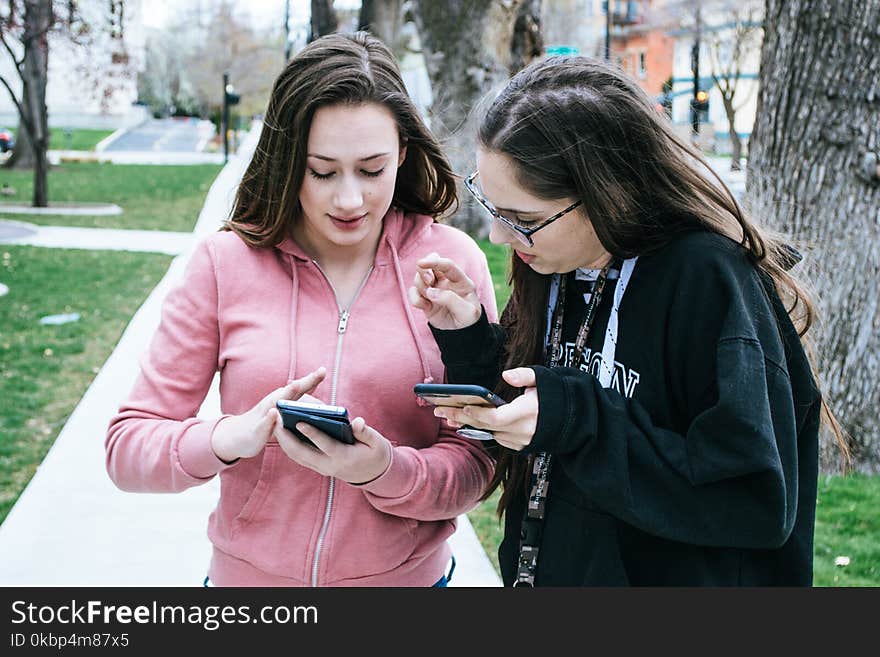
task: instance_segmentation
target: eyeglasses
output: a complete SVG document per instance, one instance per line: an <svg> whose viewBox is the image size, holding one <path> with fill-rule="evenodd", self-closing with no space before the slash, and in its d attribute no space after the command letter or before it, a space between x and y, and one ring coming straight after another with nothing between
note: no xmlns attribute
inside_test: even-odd
<svg viewBox="0 0 880 657"><path fill-rule="evenodd" d="M521 242L530 247L533 245L532 235L581 205L581 200L577 201L554 215L544 220L533 228L526 228L519 225L514 221L503 216L482 194L475 184L475 180L479 172L475 171L464 180L465 187L488 213Z"/></svg>

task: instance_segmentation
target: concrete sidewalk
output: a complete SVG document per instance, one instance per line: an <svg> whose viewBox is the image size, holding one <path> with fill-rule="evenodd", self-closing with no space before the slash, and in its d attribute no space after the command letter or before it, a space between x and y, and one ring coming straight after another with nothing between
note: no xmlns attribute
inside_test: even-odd
<svg viewBox="0 0 880 657"><path fill-rule="evenodd" d="M0 586L201 586L212 551L206 535L207 520L219 493L219 480L178 494L130 494L117 490L104 469L104 438L109 421L135 381L140 358L158 325L162 301L170 289L179 282L194 244L218 228L234 198L234 192L256 143L258 125L235 157L223 169L210 189L193 235L175 237L160 252L181 253L173 261L168 272L134 316L115 349L68 420L42 464L0 528ZM451 586L463 587L500 586L500 581L465 515L460 517L456 533L449 539L458 562ZM211 418L219 413L217 379L198 415ZM131 231L117 231L120 249L132 244ZM72 248L78 231L70 228L61 247ZM109 239L88 248L115 248Z"/></svg>

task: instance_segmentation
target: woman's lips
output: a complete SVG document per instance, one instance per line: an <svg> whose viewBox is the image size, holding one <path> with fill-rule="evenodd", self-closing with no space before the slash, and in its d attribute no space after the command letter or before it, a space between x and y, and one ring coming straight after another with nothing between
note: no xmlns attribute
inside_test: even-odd
<svg viewBox="0 0 880 657"><path fill-rule="evenodd" d="M333 215L329 215L334 225L335 226L343 230L355 230L361 226L367 216L367 212L361 215L352 217L338 217Z"/></svg>
<svg viewBox="0 0 880 657"><path fill-rule="evenodd" d="M524 263L528 264L535 259L535 255L526 254L514 249L516 254Z"/></svg>

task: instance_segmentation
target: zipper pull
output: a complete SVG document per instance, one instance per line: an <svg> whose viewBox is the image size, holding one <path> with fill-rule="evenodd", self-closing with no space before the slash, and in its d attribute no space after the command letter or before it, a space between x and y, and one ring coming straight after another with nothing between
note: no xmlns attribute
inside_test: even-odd
<svg viewBox="0 0 880 657"><path fill-rule="evenodd" d="M346 330L346 328L349 316L349 311L345 310L341 312L338 327L338 333L343 334Z"/></svg>

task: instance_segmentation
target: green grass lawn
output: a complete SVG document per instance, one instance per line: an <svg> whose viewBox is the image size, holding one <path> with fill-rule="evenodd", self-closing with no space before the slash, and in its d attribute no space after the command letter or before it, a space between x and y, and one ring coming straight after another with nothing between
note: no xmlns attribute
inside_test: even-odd
<svg viewBox="0 0 880 657"><path fill-rule="evenodd" d="M846 477L821 476L819 483L814 558L814 577L816 586L880 586L880 476L851 475ZM835 562L837 557L849 557L849 566L836 566Z"/></svg>
<svg viewBox="0 0 880 657"><path fill-rule="evenodd" d="M821 476L818 490L814 558L814 585L819 586L880 586L880 476L851 476ZM497 552L503 535L503 528L495 512L501 489L467 515L476 533L494 566L498 572ZM509 263L508 249L481 240L480 245L486 254L494 281L499 310L503 309L509 296L506 279ZM849 557L849 566L835 566L836 557Z"/></svg>
<svg viewBox="0 0 880 657"><path fill-rule="evenodd" d="M849 475L849 476L820 476L817 506L814 553L814 585L818 587L880 587L880 476ZM495 514L500 488L488 499L467 515L482 545L499 575L497 551L503 537L503 527ZM849 565L841 566L834 563L838 557L848 557Z"/></svg>
<svg viewBox="0 0 880 657"><path fill-rule="evenodd" d="M50 130L50 137L49 148L55 150L74 150L93 151L100 141L111 135L114 131L106 130L84 129L79 129L67 130L63 128L53 127Z"/></svg>
<svg viewBox="0 0 880 657"><path fill-rule="evenodd" d="M52 249L0 244L0 281L9 287L9 293L0 299L0 522L4 519L96 374L110 354L131 317L166 271L171 260L171 256L117 252ZM40 317L62 313L80 313L80 321L61 325L39 325Z"/></svg>
<svg viewBox="0 0 880 657"><path fill-rule="evenodd" d="M122 165L91 163L65 163L50 170L48 180L50 202L63 203L85 202L94 203L114 203L123 208L123 214L115 216L11 215L0 212L0 217L43 225L55 225L110 228L179 231L190 232L194 227L208 190L223 165L189 165L171 166L149 165ZM17 191L15 196L3 198L3 202L29 204L32 196L33 175L31 171L1 169L0 184L7 183Z"/></svg>

